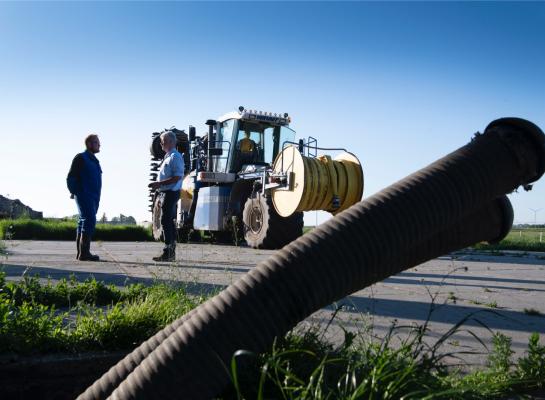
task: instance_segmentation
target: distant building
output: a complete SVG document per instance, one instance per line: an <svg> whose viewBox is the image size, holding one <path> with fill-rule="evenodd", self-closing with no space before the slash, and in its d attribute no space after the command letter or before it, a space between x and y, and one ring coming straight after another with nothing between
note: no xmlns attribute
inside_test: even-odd
<svg viewBox="0 0 545 400"><path fill-rule="evenodd" d="M14 219L18 218L27 217L33 219L43 219L43 213L41 212L35 211L31 208L25 205L18 199L12 200L0 195L0 219L5 219L10 218Z"/></svg>

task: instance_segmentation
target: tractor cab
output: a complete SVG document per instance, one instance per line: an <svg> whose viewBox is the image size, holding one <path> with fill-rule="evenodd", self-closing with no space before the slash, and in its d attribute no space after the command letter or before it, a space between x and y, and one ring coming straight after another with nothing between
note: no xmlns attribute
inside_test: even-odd
<svg viewBox="0 0 545 400"><path fill-rule="evenodd" d="M213 140L210 145L214 150L210 153L209 162L210 171L222 173L237 173L243 170L245 166L251 165L258 166L271 166L276 156L282 149L283 143L295 141L295 132L288 127L290 120L286 114L282 116L278 114L260 112L252 110L247 110L241 107L238 112L229 113L219 118L216 123L215 134L212 136Z"/></svg>

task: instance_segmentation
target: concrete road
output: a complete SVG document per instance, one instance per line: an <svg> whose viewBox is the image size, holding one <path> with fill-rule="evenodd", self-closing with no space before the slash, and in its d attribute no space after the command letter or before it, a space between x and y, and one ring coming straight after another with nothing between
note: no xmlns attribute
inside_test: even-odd
<svg viewBox="0 0 545 400"><path fill-rule="evenodd" d="M530 332L541 333L541 342L545 343L545 253L527 253L509 252L497 255L461 252L427 262L356 293L316 313L299 325L303 328L311 324L329 326L325 335L335 342L340 342L344 336L343 329L366 332L380 339L385 336L392 326L421 326L428 318L430 323L426 342L431 345L454 325L469 315L474 315L463 326L461 331L449 337L442 352L473 352L461 356L471 366L486 363L486 350L480 341L490 348L492 332L501 332L512 338L512 345L517 357L524 354ZM75 261L75 244L71 242L21 241L7 241L9 256L0 261L8 279L20 279L23 273L58 279L74 273L79 280L91 276L118 285L132 282L177 281L185 283L189 292L196 294L217 292L235 281L259 262L275 252L255 250L244 247L223 246L207 244L182 244L178 246L177 263L154 263L150 258L160 252L161 243L109 242L93 243L93 249L105 262L96 263ZM402 340L406 335L407 329L397 329L397 340ZM328 324L335 309L340 309L333 322ZM456 358L448 358L449 363L457 363Z"/></svg>

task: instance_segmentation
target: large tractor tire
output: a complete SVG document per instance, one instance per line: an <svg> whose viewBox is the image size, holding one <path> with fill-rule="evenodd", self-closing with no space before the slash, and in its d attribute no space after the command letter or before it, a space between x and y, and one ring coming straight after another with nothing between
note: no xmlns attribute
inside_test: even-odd
<svg viewBox="0 0 545 400"><path fill-rule="evenodd" d="M154 239L159 241L163 241L164 239L163 231L161 223L162 211L161 207L162 205L162 198L158 193L153 201L152 214L152 234ZM180 228L177 230L177 234L176 241L179 243L187 243L189 239L190 235L190 229L186 228Z"/></svg>
<svg viewBox="0 0 545 400"><path fill-rule="evenodd" d="M161 224L161 220L162 212L161 208L162 204L162 196L156 194L153 202L152 213L152 234L155 240L163 240L163 230Z"/></svg>
<svg viewBox="0 0 545 400"><path fill-rule="evenodd" d="M187 133L182 130L172 128L171 130L176 134L177 142L177 150L183 154L184 160L184 168L186 172L190 170L190 158L189 151L190 147ZM152 140L150 146L150 151L153 161L161 161L165 155L165 153L162 149L160 141L160 133L154 133L152 136Z"/></svg>
<svg viewBox="0 0 545 400"><path fill-rule="evenodd" d="M303 229L303 212L297 212L286 218L279 215L274 208L271 198L259 194L254 197L248 199L245 204L243 212L244 236L249 247L260 249L279 249L301 236Z"/></svg>

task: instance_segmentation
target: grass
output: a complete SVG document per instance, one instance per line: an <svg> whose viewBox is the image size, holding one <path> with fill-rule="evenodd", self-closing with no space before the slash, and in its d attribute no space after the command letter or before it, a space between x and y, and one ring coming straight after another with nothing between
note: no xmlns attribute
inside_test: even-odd
<svg viewBox="0 0 545 400"><path fill-rule="evenodd" d="M485 243L479 243L473 247L477 249L490 250L509 250L532 251L545 251L545 229L514 229L508 234L506 238L499 243L494 245L490 245ZM542 233L542 240L540 243L540 235Z"/></svg>
<svg viewBox="0 0 545 400"><path fill-rule="evenodd" d="M453 337L474 314L463 319L431 345L424 339L428 329L427 324L415 327L406 335L406 327L392 326L386 336L379 340L370 336L367 328L355 333L345 330L343 343L336 346L324 339L326 328L311 327L301 331L293 331L276 340L271 350L261 355L242 350L235 353L230 366L232 383L221 396L225 399L439 399L491 399L545 388L545 347L539 341L539 335L531 334L526 355L516 364L512 363L511 339L501 334L493 335L494 349L488 354L488 367L466 374L446 366L444 358L463 356L465 349L448 353L441 350L443 344L457 342ZM121 289L90 279L79 283L73 278L54 284L50 281L42 282L35 277L25 277L17 282L7 282L4 275L0 273L0 353L26 354L129 349L140 343L163 327L199 304L204 298L190 298L181 287L159 284L148 287L133 285Z"/></svg>
<svg viewBox="0 0 545 400"><path fill-rule="evenodd" d="M496 301L492 301L488 303L485 303L486 306L490 308L498 308L498 305Z"/></svg>
<svg viewBox="0 0 545 400"><path fill-rule="evenodd" d="M76 222L72 220L61 220L45 219L41 220L21 219L7 220L0 220L0 239L27 240L75 240ZM153 240L151 230L140 226L132 225L118 225L102 224L98 223L93 238L94 240L113 241L149 241Z"/></svg>
<svg viewBox="0 0 545 400"><path fill-rule="evenodd" d="M526 315L535 316L542 316L542 314L540 311L533 308L524 308L524 310L523 310Z"/></svg>
<svg viewBox="0 0 545 400"><path fill-rule="evenodd" d="M232 386L222 394L224 399L419 399L495 399L517 394L527 393L545 387L545 346L539 344L539 335L535 333L530 336L527 353L516 366L512 362L511 339L497 332L493 337L493 349L488 356L488 367L466 374L447 367L443 362L444 355L437 351L457 329L451 330L432 346L426 347L422 339L425 329L418 327L397 346L392 345L395 330L394 326L383 340L376 342L345 332L344 342L338 347L323 342L320 331L311 329L300 334L292 333L276 341L271 352L259 355L241 350L234 355L231 365Z"/></svg>
<svg viewBox="0 0 545 400"><path fill-rule="evenodd" d="M88 278L83 282L78 282L73 274L68 280L64 278L54 284L49 280L45 283L41 283L37 276L30 276L24 275L22 280L17 282L7 282L2 274L0 274L0 293L17 306L27 303L35 303L47 306L53 306L58 308L67 307L81 303L98 306L102 306L114 303L133 300L144 295L147 289L141 284L133 284L128 286L123 290L119 289L113 285L105 285L104 283L93 278Z"/></svg>
<svg viewBox="0 0 545 400"><path fill-rule="evenodd" d="M19 282L6 282L3 273L0 277L0 353L34 354L41 353L128 349L145 340L166 325L198 305L205 298L196 298L188 296L183 288L164 284L157 284L147 288L142 285L130 285L121 290L104 284L92 279L79 283L72 279L61 281L54 285L49 282L43 284L36 278L25 278Z"/></svg>

